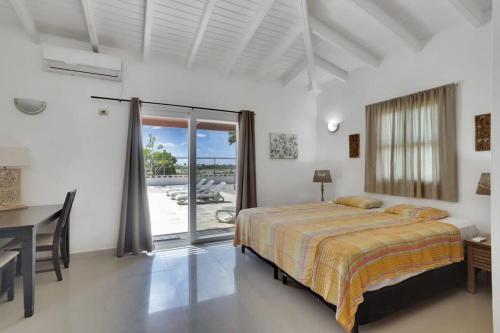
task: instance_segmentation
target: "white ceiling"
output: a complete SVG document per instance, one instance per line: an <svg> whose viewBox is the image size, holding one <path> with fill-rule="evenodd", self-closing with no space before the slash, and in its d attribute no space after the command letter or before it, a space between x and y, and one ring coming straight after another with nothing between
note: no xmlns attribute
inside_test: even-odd
<svg viewBox="0 0 500 333"><path fill-rule="evenodd" d="M318 73L317 81L330 80L336 77L346 79L349 72L371 64L366 58L383 60L386 55L403 52L418 52L430 38L440 32L458 25L480 26L488 21L491 14L491 0L273 0L0 0L0 25L21 25L30 33L28 19L33 21L36 33L45 33L88 42L93 29L88 27L84 14L83 6L88 5L99 45L125 49L144 55L144 62L150 57L164 58L191 69L188 59L192 56L192 67L209 67L226 74L233 73L250 76L256 79L269 78L293 79L306 69L308 49L301 28L305 13L300 10L300 1L307 1L308 20L319 20L335 37L333 41L313 29L307 32L311 35L312 52L339 70L325 70L323 65ZM150 31L148 27L146 17L150 18Z"/></svg>

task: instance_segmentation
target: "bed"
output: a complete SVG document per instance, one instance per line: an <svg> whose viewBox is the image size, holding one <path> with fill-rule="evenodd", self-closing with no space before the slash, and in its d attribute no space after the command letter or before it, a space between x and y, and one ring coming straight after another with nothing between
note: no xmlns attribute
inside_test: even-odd
<svg viewBox="0 0 500 333"><path fill-rule="evenodd" d="M278 270L282 272L284 283L290 277L309 289L335 310L338 323L347 331L357 332L358 326L380 318L416 301L460 282L463 269L463 251L461 229L451 224L437 220L423 220L372 210L351 207L330 202L324 202L289 206L249 209L241 211L237 218L235 244L249 249L275 267L275 278ZM407 295L404 299L399 295Z"/></svg>

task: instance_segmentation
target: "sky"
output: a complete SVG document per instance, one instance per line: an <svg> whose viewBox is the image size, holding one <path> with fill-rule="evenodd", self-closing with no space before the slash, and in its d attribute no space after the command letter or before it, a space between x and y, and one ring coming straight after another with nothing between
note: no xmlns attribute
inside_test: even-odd
<svg viewBox="0 0 500 333"><path fill-rule="evenodd" d="M164 127L143 125L143 139L144 145L147 145L149 133L156 137L155 149L159 144L163 145L166 151L177 157L188 157L188 128L168 128ZM223 131L201 130L197 130L197 157L236 157L236 144L229 145L228 140L228 132ZM228 162L235 163L232 160L224 162Z"/></svg>

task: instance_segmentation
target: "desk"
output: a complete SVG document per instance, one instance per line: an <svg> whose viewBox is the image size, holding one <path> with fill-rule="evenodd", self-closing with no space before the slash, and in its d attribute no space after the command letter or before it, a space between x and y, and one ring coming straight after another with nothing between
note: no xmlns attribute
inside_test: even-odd
<svg viewBox="0 0 500 333"><path fill-rule="evenodd" d="M48 205L46 206L34 206L21 209L0 212L0 238L9 238L13 237L20 241L22 246L23 292L25 313L25 317L31 317L34 312L35 274L35 270L36 234L40 228L55 220L60 216L62 205Z"/></svg>

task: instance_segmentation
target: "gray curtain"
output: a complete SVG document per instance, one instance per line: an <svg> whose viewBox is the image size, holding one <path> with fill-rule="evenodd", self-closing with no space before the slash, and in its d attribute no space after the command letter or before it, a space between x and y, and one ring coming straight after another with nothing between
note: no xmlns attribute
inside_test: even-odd
<svg viewBox="0 0 500 333"><path fill-rule="evenodd" d="M121 214L117 250L117 256L120 257L127 253L132 253L137 254L142 251L152 251L153 247L152 237L145 176L142 137L141 115L140 113L141 101L137 98L132 98L130 105L130 112L125 167Z"/></svg>
<svg viewBox="0 0 500 333"><path fill-rule="evenodd" d="M401 196L444 200L458 202L458 187L455 102L456 96L456 84L451 84L386 101L366 106L366 148L365 171L365 191L370 192Z"/></svg>
<svg viewBox="0 0 500 333"><path fill-rule="evenodd" d="M239 115L238 157L237 178L237 187L236 210L236 214L242 209L257 207L256 167L255 154L255 114L251 111L241 111Z"/></svg>

